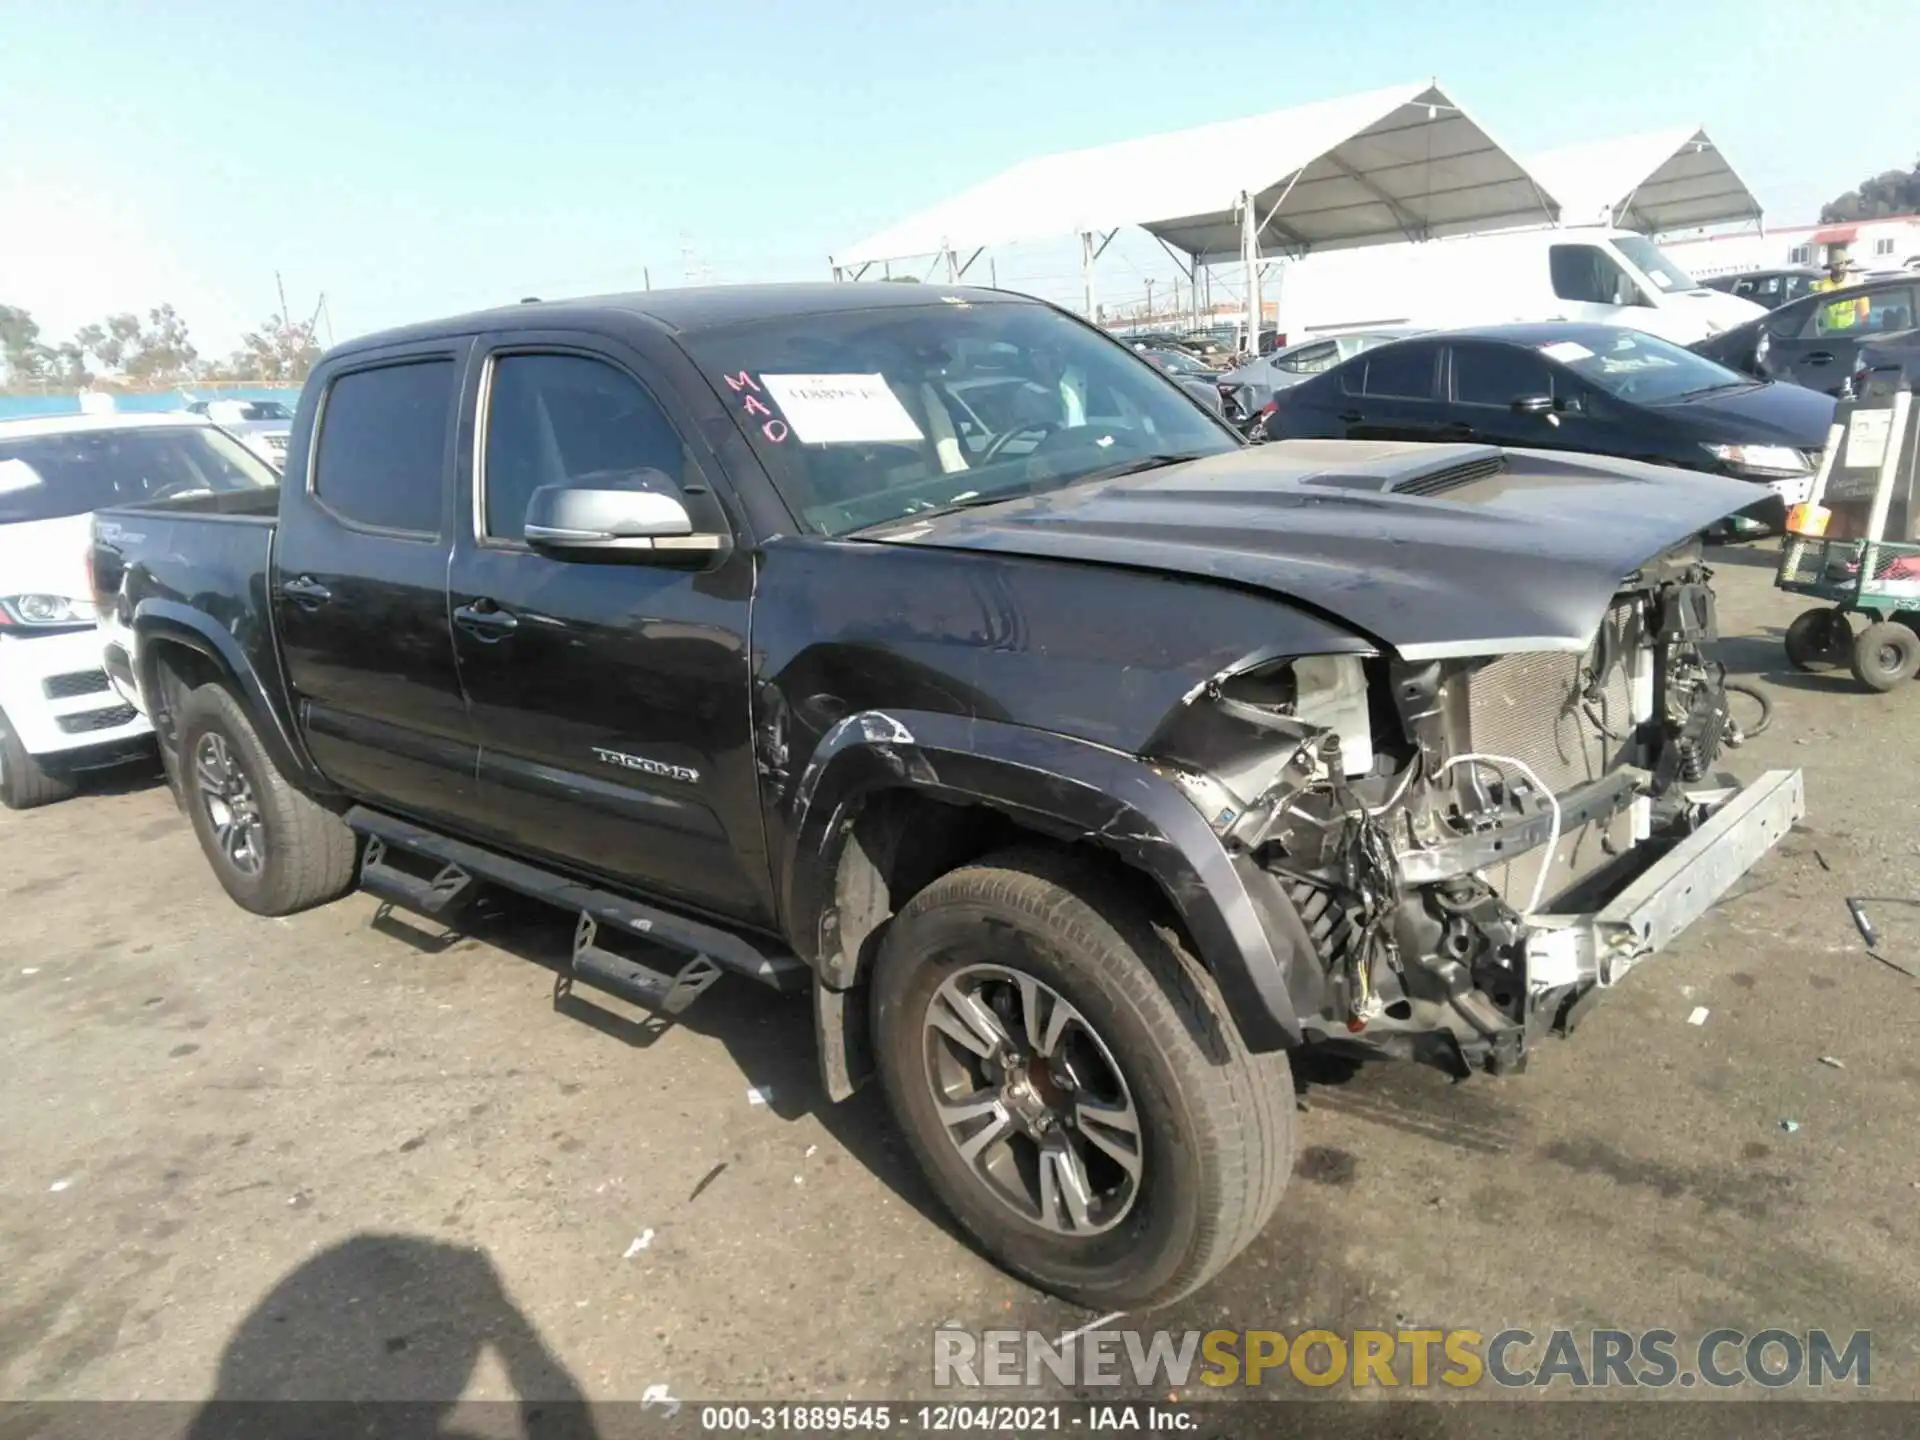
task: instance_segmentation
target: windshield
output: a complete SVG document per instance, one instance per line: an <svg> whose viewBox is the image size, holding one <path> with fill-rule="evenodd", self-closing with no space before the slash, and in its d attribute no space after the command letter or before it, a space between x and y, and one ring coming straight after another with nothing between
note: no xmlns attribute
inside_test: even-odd
<svg viewBox="0 0 1920 1440"><path fill-rule="evenodd" d="M247 490L276 485L276 475L245 446L211 427L159 427L148 429L107 429L0 439L0 524L52 519L89 513L99 508L201 493Z"/></svg>
<svg viewBox="0 0 1920 1440"><path fill-rule="evenodd" d="M262 400L247 403L243 418L252 421L290 421L293 417L292 411L284 404L276 401Z"/></svg>
<svg viewBox="0 0 1920 1440"><path fill-rule="evenodd" d="M1542 355L1563 364L1611 395L1637 403L1658 403L1708 391L1759 382L1674 344L1642 332L1621 329L1598 340L1591 331L1584 331L1580 341L1565 340L1539 345Z"/></svg>
<svg viewBox="0 0 1920 1440"><path fill-rule="evenodd" d="M1132 352L1054 310L1031 303L894 306L751 323L687 337L687 345L795 513L815 533L838 535L912 515L1061 488L1092 475L1238 449L1241 441L1175 384Z"/></svg>
<svg viewBox="0 0 1920 1440"><path fill-rule="evenodd" d="M1694 279L1676 265L1651 240L1638 236L1616 237L1613 242L1615 248L1648 277L1658 289L1671 293L1690 291L1702 288Z"/></svg>

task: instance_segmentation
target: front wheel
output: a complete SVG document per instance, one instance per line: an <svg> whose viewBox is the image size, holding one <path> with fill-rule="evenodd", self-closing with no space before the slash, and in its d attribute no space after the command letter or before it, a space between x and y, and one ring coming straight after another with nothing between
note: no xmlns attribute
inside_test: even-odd
<svg viewBox="0 0 1920 1440"><path fill-rule="evenodd" d="M224 687L210 683L188 694L177 717L175 762L182 799L203 850L223 887L237 904L259 915L282 916L340 897L353 885L356 842L345 822L294 789L278 771L240 705Z"/></svg>
<svg viewBox="0 0 1920 1440"><path fill-rule="evenodd" d="M1920 636L1906 625L1891 621L1880 621L1870 625L1854 639L1851 660L1852 673L1862 685L1876 692L1889 692L1920 672Z"/></svg>
<svg viewBox="0 0 1920 1440"><path fill-rule="evenodd" d="M70 776L49 771L26 749L4 714L0 711L0 804L13 811L34 808L67 798L78 788Z"/></svg>
<svg viewBox="0 0 1920 1440"><path fill-rule="evenodd" d="M1253 1240L1273 1212L1290 1170L1294 1100L1287 1056L1247 1052L1206 971L1113 880L1072 859L1041 851L1011 851L949 873L920 892L891 924L873 975L873 1029L878 1068L894 1114L939 1198L990 1259L1036 1286L1098 1311L1164 1304L1199 1287Z"/></svg>

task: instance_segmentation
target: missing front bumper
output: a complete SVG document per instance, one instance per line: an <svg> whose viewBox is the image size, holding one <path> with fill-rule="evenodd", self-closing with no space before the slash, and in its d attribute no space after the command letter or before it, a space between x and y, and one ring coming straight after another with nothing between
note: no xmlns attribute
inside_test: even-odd
<svg viewBox="0 0 1920 1440"><path fill-rule="evenodd" d="M1739 790L1700 792L1690 797L1704 814L1697 829L1596 912L1584 914L1538 914L1525 917L1531 931L1526 940L1527 981L1534 993L1572 986L1614 985L1638 962L1659 951L1716 903L1805 813L1803 776L1800 770L1774 770Z"/></svg>

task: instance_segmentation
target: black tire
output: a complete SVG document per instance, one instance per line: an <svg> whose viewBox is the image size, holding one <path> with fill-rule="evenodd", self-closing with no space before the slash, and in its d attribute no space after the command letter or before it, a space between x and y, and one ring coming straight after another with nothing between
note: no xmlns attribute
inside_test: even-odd
<svg viewBox="0 0 1920 1440"><path fill-rule="evenodd" d="M1828 608L1815 608L1803 612L1789 625L1784 642L1787 659L1794 668L1807 672L1815 672L1849 663L1853 638L1851 628L1844 611Z"/></svg>
<svg viewBox="0 0 1920 1440"><path fill-rule="evenodd" d="M1907 626L1898 622L1880 621L1868 626L1854 639L1851 656L1851 669L1855 678L1869 690L1885 693L1912 679L1920 668L1920 636Z"/></svg>
<svg viewBox="0 0 1920 1440"><path fill-rule="evenodd" d="M1035 1286L1096 1311L1135 1310L1169 1302L1202 1286L1251 1242L1270 1219L1291 1171L1294 1098L1288 1056L1248 1053L1211 979L1174 933L1150 919L1123 886L1069 856L1015 849L950 872L917 894L890 925L872 976L872 1029L878 1068L894 1115L939 1199L989 1259ZM1037 980L1078 1010L1111 1059L1137 1112L1139 1175L1129 1206L1101 1233L1063 1235L1015 1209L983 1180L939 1118L926 1028L929 1008L945 984L979 972L1000 967ZM1089 1121L1076 1131L1085 1156Z"/></svg>
<svg viewBox="0 0 1920 1440"><path fill-rule="evenodd" d="M11 810L31 809L68 798L77 790L77 783L70 775L48 771L25 748L4 713L0 711L0 804Z"/></svg>
<svg viewBox="0 0 1920 1440"><path fill-rule="evenodd" d="M341 819L292 788L271 762L241 706L225 688L209 683L190 692L176 716L177 764L182 798L202 848L222 886L239 906L261 915L285 916L338 898L352 888L355 878L356 838ZM258 822L246 826L256 841L251 865L221 840L216 813L226 803L212 778L216 766L202 763L204 756L228 756L228 773L237 772L249 791L246 809Z"/></svg>

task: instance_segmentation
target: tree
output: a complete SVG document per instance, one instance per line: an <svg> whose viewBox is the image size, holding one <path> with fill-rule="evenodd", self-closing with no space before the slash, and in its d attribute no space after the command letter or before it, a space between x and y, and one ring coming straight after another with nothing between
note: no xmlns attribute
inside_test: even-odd
<svg viewBox="0 0 1920 1440"><path fill-rule="evenodd" d="M1869 179L1822 207L1820 218L1823 224L1868 220L1896 215L1920 213L1920 161L1910 171L1890 170Z"/></svg>
<svg viewBox="0 0 1920 1440"><path fill-rule="evenodd" d="M293 321L275 312L257 330L243 335L241 349L234 354L227 367L236 378L293 383L302 383L322 352L312 322Z"/></svg>
<svg viewBox="0 0 1920 1440"><path fill-rule="evenodd" d="M44 379L51 356L47 349L39 340L40 330L30 313L23 308L0 304L0 365L4 365L5 377L10 384L26 384Z"/></svg>
<svg viewBox="0 0 1920 1440"><path fill-rule="evenodd" d="M150 329L136 333L139 348L124 357L124 371L131 380L148 384L172 383L192 378L199 354L190 341L185 323L170 304L163 304L147 312Z"/></svg>

